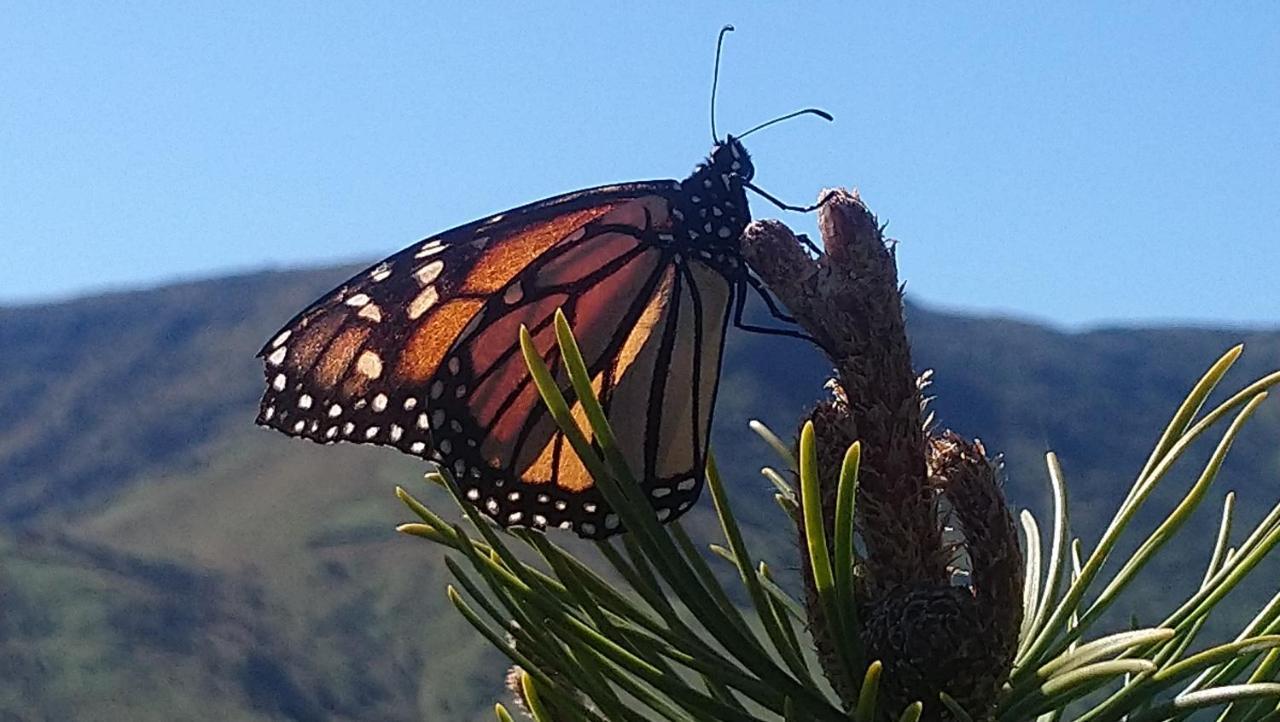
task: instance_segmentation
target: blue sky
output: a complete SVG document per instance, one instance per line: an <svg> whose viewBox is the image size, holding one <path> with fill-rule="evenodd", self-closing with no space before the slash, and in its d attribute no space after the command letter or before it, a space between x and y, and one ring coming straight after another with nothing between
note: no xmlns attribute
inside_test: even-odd
<svg viewBox="0 0 1280 722"><path fill-rule="evenodd" d="M726 45L718 110L723 133L811 104L831 111L836 123L799 119L750 138L760 186L792 202L809 202L823 186L856 185L896 238L908 292L932 306L1031 317L1073 327L1146 321L1280 326L1280 4L1128 4L1120 11L1101 5L927 12L846 4L668 3L616 9L600 4L543 3L536 13L500 3L405 4L42 4L6 3L0 48L0 303L25 302L236 271L377 258L436 231L540 197L613 181L681 177L709 150L708 98L715 33L724 22L738 26ZM781 216L800 231L814 228L812 217ZM781 215L764 202L753 202L758 218Z"/></svg>

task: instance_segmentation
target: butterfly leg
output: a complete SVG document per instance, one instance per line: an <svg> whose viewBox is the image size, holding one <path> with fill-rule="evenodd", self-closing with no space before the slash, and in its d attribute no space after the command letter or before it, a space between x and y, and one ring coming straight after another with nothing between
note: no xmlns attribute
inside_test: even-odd
<svg viewBox="0 0 1280 722"><path fill-rule="evenodd" d="M743 319L747 297L747 286L756 291L759 296L764 299L773 317L785 322L794 324L795 320L781 311L758 279L747 277L751 279L743 283L736 296L733 322L735 327L748 332L802 339L816 344L818 342L813 337L800 331L768 327L745 323Z"/></svg>
<svg viewBox="0 0 1280 722"><path fill-rule="evenodd" d="M798 239L813 253L815 257L821 257L825 251L818 246L805 234L799 234Z"/></svg>
<svg viewBox="0 0 1280 722"><path fill-rule="evenodd" d="M797 206L785 203L774 196L755 185L747 181L743 185L770 202L782 210L801 212L808 213L821 207L835 195L835 191L830 191L821 198L818 203L807 206Z"/></svg>
<svg viewBox="0 0 1280 722"><path fill-rule="evenodd" d="M766 304L772 316L776 319L785 323L792 324L796 324L796 319L783 311L778 306L776 301L760 279L754 275L748 274L746 282Z"/></svg>

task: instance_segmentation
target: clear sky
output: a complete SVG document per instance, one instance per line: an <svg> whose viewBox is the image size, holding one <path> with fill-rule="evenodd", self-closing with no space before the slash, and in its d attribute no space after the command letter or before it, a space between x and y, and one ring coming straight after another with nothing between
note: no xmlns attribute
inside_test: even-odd
<svg viewBox="0 0 1280 722"><path fill-rule="evenodd" d="M759 185L792 202L810 202L823 186L856 185L896 238L907 291L932 306L1024 316L1070 326L1159 321L1280 326L1280 3L1111 5L924 13L840 3L537 3L517 11L515 3L8 3L0 23L0 303L40 300L234 271L374 259L439 230L540 197L613 181L682 177L709 149L708 99L715 32L727 21L738 26L725 51L718 111L723 133L808 105L821 105L837 117L832 125L807 117L750 138ZM753 200L756 217L779 217L772 206ZM812 217L786 216L797 230L813 229Z"/></svg>

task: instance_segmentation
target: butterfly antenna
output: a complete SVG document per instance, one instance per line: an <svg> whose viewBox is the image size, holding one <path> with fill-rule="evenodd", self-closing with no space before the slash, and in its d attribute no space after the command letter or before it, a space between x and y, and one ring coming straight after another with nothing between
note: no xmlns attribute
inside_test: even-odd
<svg viewBox="0 0 1280 722"><path fill-rule="evenodd" d="M735 30L732 25L727 24L721 28L718 37L717 42L710 102L711 128L713 139L713 143L719 143L719 138L716 127L716 114L715 109L722 48L726 34Z"/></svg>
<svg viewBox="0 0 1280 722"><path fill-rule="evenodd" d="M834 120L833 116L829 113L823 110L816 108L806 108L773 119L760 124L736 136L738 139L742 139L755 132L780 122L803 115L815 115L829 122Z"/></svg>

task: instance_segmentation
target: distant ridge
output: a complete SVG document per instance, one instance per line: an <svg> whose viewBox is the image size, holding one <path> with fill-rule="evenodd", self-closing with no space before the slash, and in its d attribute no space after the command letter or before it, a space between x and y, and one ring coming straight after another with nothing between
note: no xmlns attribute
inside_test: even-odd
<svg viewBox="0 0 1280 722"><path fill-rule="evenodd" d="M268 335L307 303L357 269L347 265L295 271L261 271L65 301L0 308L0 719L491 720L491 702L501 696L504 665L448 607L438 551L391 531L407 514L390 493L396 483L432 495L417 479L424 465L389 450L318 446L258 430L252 423L262 376L253 354ZM1246 352L1223 386L1229 390L1280 366L1280 329L1137 328L1067 332L1024 321L938 313L912 305L908 320L918 367L936 369L933 408L941 425L984 440L990 450L1005 453L1010 497L1043 513L1045 450L1058 451L1070 484L1074 530L1089 543L1124 492L1177 403L1208 365L1234 343L1245 342ZM775 459L745 428L747 418L762 418L785 437L823 392L826 363L803 343L735 333L730 340L713 441L748 529L778 569L795 568L794 543L757 469ZM1241 529L1280 496L1280 402L1272 398L1237 441L1216 489L1192 523L1192 536L1213 534L1221 494L1231 487L1242 493ZM1153 575L1149 608L1119 611L1149 615L1173 585L1199 578L1194 559L1163 559ZM1188 462L1156 496L1168 499L1199 470ZM704 508L689 523L705 539L717 534Z"/></svg>

